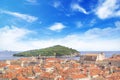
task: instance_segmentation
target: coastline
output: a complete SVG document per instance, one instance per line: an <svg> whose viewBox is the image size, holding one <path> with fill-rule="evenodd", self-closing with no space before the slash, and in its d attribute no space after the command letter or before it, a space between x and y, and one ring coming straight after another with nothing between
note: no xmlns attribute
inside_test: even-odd
<svg viewBox="0 0 120 80"><path fill-rule="evenodd" d="M106 58L110 57L114 54L120 54L120 51L80 51L80 54L95 53L96 54L97 53L104 52L106 57ZM23 57L17 57L12 55L15 53L10 53L12 54L3 54L5 55L0 54L0 61L7 60L11 60L14 59L12 60L21 58ZM78 59L78 57L70 57L70 59ZM63 58L64 58L64 57L63 56ZM69 58L68 57L68 59L69 59Z"/></svg>

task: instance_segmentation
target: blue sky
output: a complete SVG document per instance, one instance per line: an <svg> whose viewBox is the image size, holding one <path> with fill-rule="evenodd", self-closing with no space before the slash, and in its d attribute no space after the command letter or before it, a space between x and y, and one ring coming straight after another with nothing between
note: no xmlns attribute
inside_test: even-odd
<svg viewBox="0 0 120 80"><path fill-rule="evenodd" d="M113 51L120 50L120 4L119 6L120 1L118 0L18 0L0 0L0 50L17 50L21 51L33 49L38 49L47 47L55 45L62 45L76 49L80 51L109 51L107 50Z"/></svg>

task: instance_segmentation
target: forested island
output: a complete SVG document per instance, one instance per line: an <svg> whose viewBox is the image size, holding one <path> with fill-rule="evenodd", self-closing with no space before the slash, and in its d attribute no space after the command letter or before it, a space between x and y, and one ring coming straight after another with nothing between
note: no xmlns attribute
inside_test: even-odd
<svg viewBox="0 0 120 80"><path fill-rule="evenodd" d="M63 46L59 45L57 45L55 46L46 48L33 50L26 51L15 54L12 56L25 57L37 56L41 55L42 56L65 56L69 55L74 56L79 55L80 52L74 49Z"/></svg>

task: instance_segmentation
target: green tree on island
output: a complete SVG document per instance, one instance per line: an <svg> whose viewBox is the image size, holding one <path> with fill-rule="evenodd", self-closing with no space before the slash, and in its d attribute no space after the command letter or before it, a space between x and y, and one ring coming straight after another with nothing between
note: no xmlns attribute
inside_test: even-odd
<svg viewBox="0 0 120 80"><path fill-rule="evenodd" d="M61 56L70 55L74 55L79 54L79 51L78 51L74 49L63 46L59 45L57 45L55 46L41 49L31 50L19 53L13 55L13 56L26 57L37 56L41 55L42 56Z"/></svg>

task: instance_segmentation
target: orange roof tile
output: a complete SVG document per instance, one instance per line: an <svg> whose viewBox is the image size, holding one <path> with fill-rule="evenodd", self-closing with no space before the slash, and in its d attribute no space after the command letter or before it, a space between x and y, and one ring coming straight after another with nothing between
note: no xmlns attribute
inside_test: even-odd
<svg viewBox="0 0 120 80"><path fill-rule="evenodd" d="M72 74L72 76L70 76L74 79L78 79L84 78L88 77L84 74Z"/></svg>

